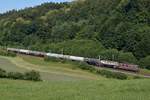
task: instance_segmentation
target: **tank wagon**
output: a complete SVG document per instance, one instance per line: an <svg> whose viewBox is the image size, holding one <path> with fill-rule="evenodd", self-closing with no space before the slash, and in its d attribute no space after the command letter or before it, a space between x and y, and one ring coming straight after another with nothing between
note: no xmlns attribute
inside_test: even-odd
<svg viewBox="0 0 150 100"><path fill-rule="evenodd" d="M7 48L7 51L18 53L22 54L31 55L35 56L44 57L44 56L57 58L70 60L75 61L85 62L91 65L93 65L99 67L104 67L118 69L129 71L136 72L140 71L139 70L138 65L131 64L125 63L121 63L113 61L106 60L102 60L90 58L87 58L75 56L66 55L53 53L48 53L36 51L27 50L21 49L11 48Z"/></svg>
<svg viewBox="0 0 150 100"><path fill-rule="evenodd" d="M41 52L28 50L22 49L8 48L7 47L7 51L18 53L23 54L37 56L42 57L46 56L46 53L45 52Z"/></svg>
<svg viewBox="0 0 150 100"><path fill-rule="evenodd" d="M57 58L66 59L74 61L79 61L83 62L84 61L84 57L80 57L67 55L59 54L51 53L47 53L46 56L49 57L53 57Z"/></svg>

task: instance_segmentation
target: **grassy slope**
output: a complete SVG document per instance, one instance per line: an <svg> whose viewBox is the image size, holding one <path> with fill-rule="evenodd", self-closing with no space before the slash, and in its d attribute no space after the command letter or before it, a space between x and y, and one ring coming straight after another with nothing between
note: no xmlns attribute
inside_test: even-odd
<svg viewBox="0 0 150 100"><path fill-rule="evenodd" d="M76 67L72 64L65 64L53 62L46 62L41 58L34 57L30 56L18 56L20 57L12 58L4 57L0 57L0 68L7 69L5 70L12 71L18 71L22 72L30 70L36 70L40 72L44 80L79 80L100 79L105 79L105 78L95 75L89 72L86 72L82 70L75 68Z"/></svg>
<svg viewBox="0 0 150 100"><path fill-rule="evenodd" d="M54 63L50 62L45 62L40 58L33 57L27 56L23 56L19 57L13 58L4 57L0 57L0 67L2 67L8 70L13 71L25 71L33 69L35 69L41 72L43 78L49 81L40 82L36 82L22 81L18 80L14 81L15 80L0 79L0 100L149 100L150 96L149 94L150 92L150 80L146 79L132 80L123 80L125 81L110 79L106 79L102 77L77 69L74 68L75 66L71 64Z"/></svg>
<svg viewBox="0 0 150 100"><path fill-rule="evenodd" d="M4 69L8 71L24 71L24 69L18 67L14 64L11 62L10 61L10 60L5 57L0 56L0 68Z"/></svg>
<svg viewBox="0 0 150 100"><path fill-rule="evenodd" d="M0 96L1 100L149 100L150 96L149 94L150 92L150 80L131 80L121 81L115 80L95 81L59 81L39 82L34 82L20 81L4 80L0 80Z"/></svg>

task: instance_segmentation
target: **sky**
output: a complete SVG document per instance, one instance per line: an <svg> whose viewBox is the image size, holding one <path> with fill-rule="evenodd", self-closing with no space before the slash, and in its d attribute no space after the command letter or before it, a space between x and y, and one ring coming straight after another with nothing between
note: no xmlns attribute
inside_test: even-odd
<svg viewBox="0 0 150 100"><path fill-rule="evenodd" d="M69 0L0 0L0 13L3 13L10 10L15 9L22 9L27 7L31 7L42 4L42 3L47 2L62 2L71 1Z"/></svg>

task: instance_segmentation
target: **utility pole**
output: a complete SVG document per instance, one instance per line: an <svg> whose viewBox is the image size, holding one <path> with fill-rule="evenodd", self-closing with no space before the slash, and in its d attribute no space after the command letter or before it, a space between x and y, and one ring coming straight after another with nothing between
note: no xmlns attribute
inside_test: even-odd
<svg viewBox="0 0 150 100"><path fill-rule="evenodd" d="M63 51L63 47L61 53L62 51L62 56L64 51L64 49Z"/></svg>
<svg viewBox="0 0 150 100"><path fill-rule="evenodd" d="M114 53L112 56L112 60L114 61Z"/></svg>
<svg viewBox="0 0 150 100"><path fill-rule="evenodd" d="M101 60L101 56L99 54L99 60Z"/></svg>

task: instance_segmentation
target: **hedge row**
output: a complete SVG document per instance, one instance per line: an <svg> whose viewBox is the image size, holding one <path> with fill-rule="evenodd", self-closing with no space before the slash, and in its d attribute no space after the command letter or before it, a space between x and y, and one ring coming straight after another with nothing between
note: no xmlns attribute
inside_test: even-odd
<svg viewBox="0 0 150 100"><path fill-rule="evenodd" d="M37 81L41 81L41 77L39 73L40 72L33 71L33 70L29 72L22 73L18 72L6 72L5 70L1 69L0 70L0 78L6 78L18 80L26 80Z"/></svg>
<svg viewBox="0 0 150 100"><path fill-rule="evenodd" d="M50 57L45 56L44 59L44 61L48 61L57 62L65 62L66 60L58 58Z"/></svg>
<svg viewBox="0 0 150 100"><path fill-rule="evenodd" d="M80 62L68 60L66 59L62 59L51 57L44 57L44 61L58 62L65 63L70 63L75 65L79 68L84 70L88 70L92 71L95 69L90 65L88 65L88 64L84 62Z"/></svg>
<svg viewBox="0 0 150 100"><path fill-rule="evenodd" d="M113 72L105 70L97 70L96 72L99 74L108 78L114 78L124 80L128 78L129 77L125 74L118 72Z"/></svg>
<svg viewBox="0 0 150 100"><path fill-rule="evenodd" d="M0 55L2 56L6 56L15 57L16 55L16 54L12 52L8 52L7 50L3 49L0 48Z"/></svg>
<svg viewBox="0 0 150 100"><path fill-rule="evenodd" d="M105 70L99 70L95 68L93 68L95 67L87 64L88 63L82 62L76 62L60 59L53 58L47 57L46 56L44 60L47 61L58 62L67 63L65 62L70 63L74 63L72 64L77 65L75 66L81 69L86 70L87 70L94 73L99 74L108 78L112 78L124 80L128 78L128 76L127 75L122 73L109 71Z"/></svg>
<svg viewBox="0 0 150 100"><path fill-rule="evenodd" d="M89 70L90 72L94 72L96 70L93 66L86 64L88 63L81 62L77 64L78 68L85 70Z"/></svg>

